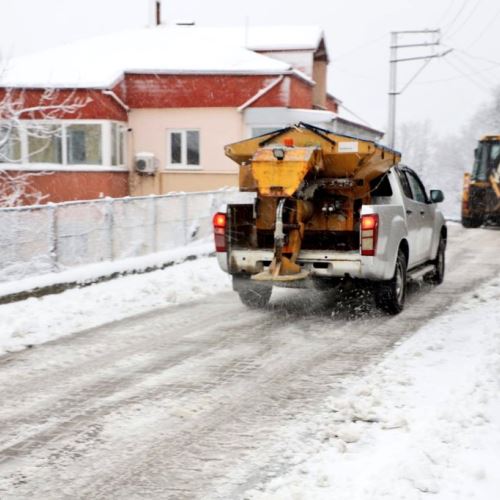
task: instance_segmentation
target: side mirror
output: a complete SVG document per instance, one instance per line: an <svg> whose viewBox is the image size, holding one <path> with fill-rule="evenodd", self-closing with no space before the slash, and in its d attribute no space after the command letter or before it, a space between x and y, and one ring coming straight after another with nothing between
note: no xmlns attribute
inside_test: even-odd
<svg viewBox="0 0 500 500"><path fill-rule="evenodd" d="M430 193L431 202L434 203L440 203L444 201L444 195L442 191L440 190L431 190Z"/></svg>

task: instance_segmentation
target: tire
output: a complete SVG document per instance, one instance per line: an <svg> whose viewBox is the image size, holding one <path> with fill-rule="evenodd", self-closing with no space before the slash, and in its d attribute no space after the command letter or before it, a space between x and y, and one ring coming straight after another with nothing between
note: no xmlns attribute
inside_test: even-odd
<svg viewBox="0 0 500 500"><path fill-rule="evenodd" d="M242 303L246 306L253 309L257 309L266 307L269 302L271 296L272 290L271 286L260 286L248 283L248 285L244 288L238 290L239 297Z"/></svg>
<svg viewBox="0 0 500 500"><path fill-rule="evenodd" d="M380 309L394 316L403 310L406 296L407 284L407 260L405 255L401 249L399 249L395 267L394 275L391 280L379 283L375 290L375 302Z"/></svg>
<svg viewBox="0 0 500 500"><path fill-rule="evenodd" d="M424 277L424 280L429 283L436 285L438 285L442 283L444 279L445 269L445 258L446 240L441 236L438 246L437 255L433 262L435 269L431 274Z"/></svg>
<svg viewBox="0 0 500 500"><path fill-rule="evenodd" d="M476 228L480 227L483 223L483 222L482 218L476 217L462 217L462 226L465 228Z"/></svg>

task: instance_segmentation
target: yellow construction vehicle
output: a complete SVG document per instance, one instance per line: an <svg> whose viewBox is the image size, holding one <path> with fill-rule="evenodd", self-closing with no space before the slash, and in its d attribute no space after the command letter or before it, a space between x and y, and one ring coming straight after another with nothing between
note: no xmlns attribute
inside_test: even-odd
<svg viewBox="0 0 500 500"><path fill-rule="evenodd" d="M270 298L272 285L293 287L328 286L346 279L378 283L376 297L380 307L397 314L402 308L406 287L407 271L418 269L424 274L432 274L439 283L444 273L444 244L439 245L444 225L444 217L436 215L432 202L442 201L442 192L435 191L429 200L422 186L418 196L426 200L413 200L410 190L421 184L416 174L408 169L394 170L400 159L400 154L371 141L337 134L303 123L226 146L225 154L239 164L239 191L256 192L254 204L232 204L213 218L217 256L222 269L233 275L233 285L243 302L251 307L264 306ZM407 201L401 186L402 178L409 191ZM426 223L424 242L420 236Z"/></svg>
<svg viewBox="0 0 500 500"><path fill-rule="evenodd" d="M481 138L475 152L475 159L472 173L465 173L462 200L462 223L464 227L469 228L479 227L484 223L500 224L500 135L487 135Z"/></svg>

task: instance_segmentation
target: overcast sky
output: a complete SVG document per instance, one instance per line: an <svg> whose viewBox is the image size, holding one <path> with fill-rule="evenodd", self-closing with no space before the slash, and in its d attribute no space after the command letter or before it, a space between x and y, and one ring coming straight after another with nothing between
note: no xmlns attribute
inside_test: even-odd
<svg viewBox="0 0 500 500"><path fill-rule="evenodd" d="M390 30L411 30L441 28L443 46L436 48L437 53L453 46L454 51L445 57L432 60L398 100L398 122L430 119L441 133L456 131L500 83L500 2L496 0L256 0L242 2L235 0L162 0L163 23L173 23L177 20L192 20L201 25L264 25L283 24L300 25L313 24L323 26L330 57L328 89L350 109L374 127L385 129L387 116L389 34ZM4 58L30 52L80 38L148 25L149 0L0 0L0 50ZM399 89L403 87L423 63L418 62L399 63L398 68ZM429 47L401 50L399 57L409 57L429 53ZM415 43L423 40L406 36L400 43Z"/></svg>

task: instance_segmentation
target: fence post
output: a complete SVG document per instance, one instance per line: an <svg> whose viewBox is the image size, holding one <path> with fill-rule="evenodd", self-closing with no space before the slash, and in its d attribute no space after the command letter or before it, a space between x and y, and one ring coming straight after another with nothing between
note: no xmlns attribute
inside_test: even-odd
<svg viewBox="0 0 500 500"><path fill-rule="evenodd" d="M153 195L150 199L152 204L151 211L152 209L152 236L151 234L152 242L152 249L153 253L158 251L157 230L157 197Z"/></svg>
<svg viewBox="0 0 500 500"><path fill-rule="evenodd" d="M189 241L188 238L188 195L187 193L183 193L182 215L183 225L184 241L184 245L187 245Z"/></svg>
<svg viewBox="0 0 500 500"><path fill-rule="evenodd" d="M58 234L57 211L57 206L53 203L48 203L49 208L50 212L50 242L51 246L50 255L52 265L51 266L53 271L58 271Z"/></svg>
<svg viewBox="0 0 500 500"><path fill-rule="evenodd" d="M114 227L113 206L113 198L109 197L107 199L106 212L108 239L109 257L110 261L114 261L114 240L113 231Z"/></svg>

